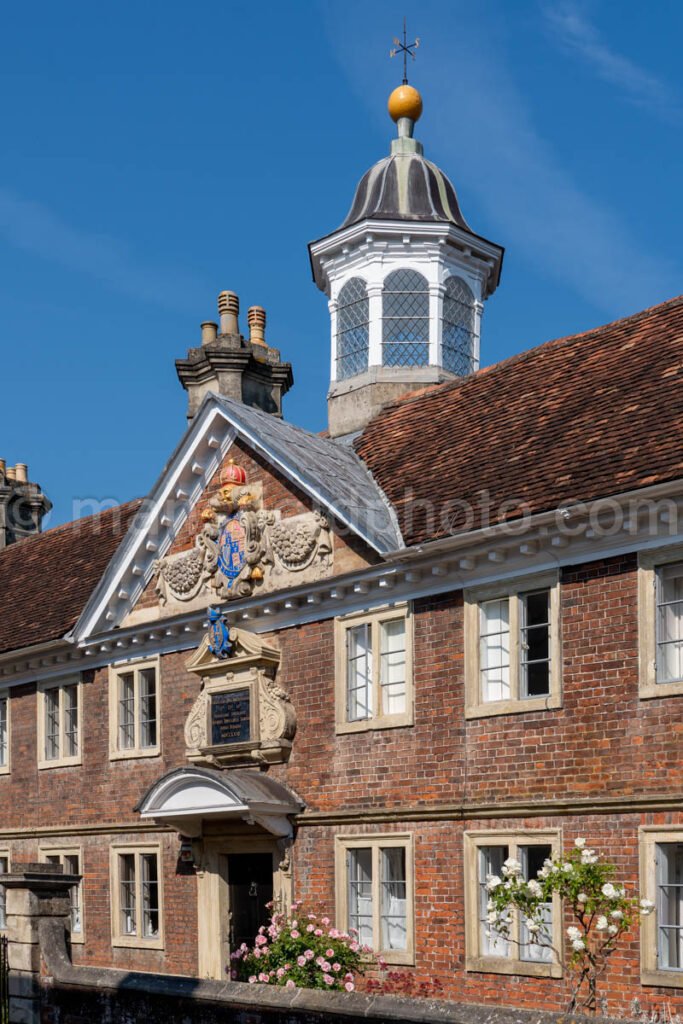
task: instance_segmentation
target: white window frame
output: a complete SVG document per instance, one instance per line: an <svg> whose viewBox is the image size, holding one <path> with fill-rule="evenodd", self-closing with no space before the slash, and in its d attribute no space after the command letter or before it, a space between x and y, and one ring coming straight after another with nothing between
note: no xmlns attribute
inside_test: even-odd
<svg viewBox="0 0 683 1024"><path fill-rule="evenodd" d="M37 689L37 728L38 750L38 768L41 770L82 764L83 734L83 686L81 677L69 677L56 680L52 679L39 682ZM47 758L46 705L46 692L58 689L59 745L59 756L55 758ZM66 739L66 688L76 686L77 712L77 751L75 755L65 755Z"/></svg>
<svg viewBox="0 0 683 1024"><path fill-rule="evenodd" d="M537 574L464 590L465 715L466 719L562 708L562 658L559 572L554 571L550 573ZM521 621L520 608L522 595L545 589L549 591L549 622L550 687L547 695L524 697L520 695L521 677ZM480 663L481 609L482 602L509 599L510 671L510 698L487 702L482 699Z"/></svg>
<svg viewBox="0 0 683 1024"><path fill-rule="evenodd" d="M163 862L161 844L136 845L132 844L112 844L110 848L110 897L112 946L118 947L164 949ZM142 857L146 855L154 855L157 859L159 932L157 936L147 937L143 936ZM120 859L121 855L132 855L135 859L135 890L136 934L132 935L123 932L121 928L121 890Z"/></svg>
<svg viewBox="0 0 683 1024"><path fill-rule="evenodd" d="M683 563L683 546L677 545L650 551L640 552L638 558L638 620L639 642L639 696L644 699L678 695L683 694L683 680L668 682L659 682L657 676L657 570L676 563Z"/></svg>
<svg viewBox="0 0 683 1024"><path fill-rule="evenodd" d="M3 914L0 914L0 934L4 933L8 930L6 906L6 890L0 885L0 899L2 903ZM7 874L11 870L10 863L10 851L8 847L0 847L0 860L6 860L7 866ZM2 874L6 872L2 870L0 873L0 882L1 884ZM4 923L2 919L4 915Z"/></svg>
<svg viewBox="0 0 683 1024"><path fill-rule="evenodd" d="M6 753L4 762L0 763L0 775L10 774L11 768L11 710L12 702L9 688L0 689L0 702L5 702L6 714ZM2 855L2 851L0 851L0 856Z"/></svg>
<svg viewBox="0 0 683 1024"><path fill-rule="evenodd" d="M641 968L641 984L646 985L654 985L662 987L683 988L683 970L664 969L659 967L658 922L660 914L657 887L656 848L658 844L673 843L683 843L683 825L677 829L670 826L642 826L639 830L640 885L641 897L651 900L654 905L654 912L640 919Z"/></svg>
<svg viewBox="0 0 683 1024"><path fill-rule="evenodd" d="M121 662L109 667L109 724L110 760L150 757L158 757L161 752L161 685L160 658L156 657L137 661ZM141 672L152 668L155 672L156 694L156 742L153 746L145 747L141 746L140 687ZM134 681L134 699L133 703L134 725L134 745L129 748L119 747L119 700L121 677L133 673Z"/></svg>
<svg viewBox="0 0 683 1024"><path fill-rule="evenodd" d="M81 931L75 931L73 927L73 895L72 899L72 915L71 919L72 925L70 934L71 942L81 944L85 942L85 924L83 878L83 851L81 846L61 846L57 847L39 846L39 862L44 863L49 863L48 858L57 857L58 861L68 874L64 861L65 857L77 856L79 866L80 882L72 888L77 890L78 896L78 906L80 914Z"/></svg>
<svg viewBox="0 0 683 1024"><path fill-rule="evenodd" d="M414 965L415 961L414 923L415 919L414 896L414 843L412 833L372 834L337 835L335 842L335 876L337 925L340 930L347 931L349 922L347 856L348 850L370 848L372 852L373 951L390 964ZM405 853L406 889L406 950L383 950L380 944L381 929L380 916L380 851L387 848L403 848Z"/></svg>
<svg viewBox="0 0 683 1024"><path fill-rule="evenodd" d="M464 832L466 971L525 976L558 978L562 976L562 966L553 955L553 962L540 962L519 959L519 945L511 941L511 956L493 956L481 952L479 852L482 847L507 846L511 857L518 857L519 846L550 845L552 857L561 852L561 830L477 830ZM562 903L558 895L554 893L552 901L552 924L553 944L562 957L563 936ZM512 937L519 938L519 914L513 911Z"/></svg>
<svg viewBox="0 0 683 1024"><path fill-rule="evenodd" d="M340 734L380 729L412 726L414 721L413 652L413 615L409 604L397 604L338 617L335 622L336 674L336 732ZM403 619L405 626L405 710L397 714L385 714L381 713L380 652L381 623ZM348 674L347 635L350 630L367 624L371 633L372 663L372 698L373 714L368 718L349 721L347 715L347 678Z"/></svg>

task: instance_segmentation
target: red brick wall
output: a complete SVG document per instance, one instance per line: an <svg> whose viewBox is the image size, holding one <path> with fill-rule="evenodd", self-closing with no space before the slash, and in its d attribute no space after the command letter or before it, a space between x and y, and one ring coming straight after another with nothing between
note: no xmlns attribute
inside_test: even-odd
<svg viewBox="0 0 683 1024"><path fill-rule="evenodd" d="M467 820L459 823L407 821L383 825L311 827L301 830L296 844L295 879L297 897L316 910L334 908L334 835L356 835L399 832L413 835L415 867L415 968L394 968L414 973L421 981L437 978L443 986L443 997L475 1003L509 1004L519 1007L553 1010L565 1008L569 997L568 979L546 979L465 971L464 888L464 832L480 830L560 829L563 846L571 846L578 835L587 836L591 845L618 867L617 879L630 887L638 887L638 825L669 823L683 827L683 815L655 816L621 815L613 818L595 815L569 818L546 817ZM683 1010L683 994L669 988L641 987L639 973L639 935L637 926L624 938L612 959L605 982L600 982L599 997L605 996L609 1015L630 1017L634 998L646 1012L669 1008L672 1014ZM562 926L573 923L568 916Z"/></svg>
<svg viewBox="0 0 683 1024"><path fill-rule="evenodd" d="M463 605L459 592L415 603L415 726L338 736L334 732L334 622L305 624L277 635L283 654L279 681L289 691L299 721L290 764L272 769L273 774L287 781L313 811L419 808L431 805L637 796L667 792L679 796L682 778L680 738L683 730L683 698L638 699L636 559L630 556L568 569L562 578L563 707L559 710L502 716L465 722L463 712ZM13 828L41 830L47 824L135 823L134 804L161 773L184 763L183 725L200 683L183 671L187 653L162 658L162 756L114 763L108 760L108 713L106 673L98 672L84 683L84 767L36 770L34 686L23 686L12 692L12 775L0 779L0 817L3 831ZM462 823L406 821L387 825L345 826L344 832L410 830L415 836L418 972L422 978L438 976L448 994L478 1002L506 1000L516 1005L563 1007L562 982L463 973ZM176 837L165 838L166 953L117 952L112 956L109 944L109 837L102 835L85 838L87 960L136 968L194 972L196 968L195 879L175 877ZM527 819L526 827L561 827L569 843L579 833L617 862L624 881L637 881L637 824L663 821L683 824L683 815L654 818L634 815ZM296 894L334 907L333 826L301 827L294 849ZM625 962L615 961L611 973L610 1012L626 1014L634 997L645 1006L683 1012L683 998L673 990L640 989L635 936ZM521 819L469 820L468 828L519 828Z"/></svg>
<svg viewBox="0 0 683 1024"><path fill-rule="evenodd" d="M105 829L110 824L139 826L139 818L133 809L150 785L165 772L184 763L183 725L196 694L197 679L183 671L187 653L164 656L161 687L161 756L109 761L108 670L86 673L82 687L83 765L37 769L37 717L35 684L15 688L11 694L11 774L0 778L0 834L16 829L28 834L27 838L8 842L12 862L37 860L39 845L82 846L86 943L85 947L74 946L77 961L114 965L132 969L191 973L196 971L196 878L175 875L179 844L176 835L148 833L107 833L81 836L76 833L46 834L44 828L57 829L85 825ZM163 841L165 917L169 924L165 952L118 949L112 953L111 942L109 845L112 840L139 843Z"/></svg>

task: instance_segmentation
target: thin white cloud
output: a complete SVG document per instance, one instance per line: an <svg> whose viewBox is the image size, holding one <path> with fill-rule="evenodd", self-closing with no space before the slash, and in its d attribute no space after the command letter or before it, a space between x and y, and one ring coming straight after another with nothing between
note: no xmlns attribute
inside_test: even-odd
<svg viewBox="0 0 683 1024"><path fill-rule="evenodd" d="M568 52L578 55L600 78L621 90L636 105L647 108L668 119L680 117L681 111L680 100L666 83L630 59L609 46L578 5L570 0L564 0L558 3L542 3L542 10L545 22L555 40Z"/></svg>
<svg viewBox="0 0 683 1024"><path fill-rule="evenodd" d="M51 262L88 275L101 281L113 289L145 301L181 310L187 309L202 291L198 282L189 275L175 270L152 267L139 263L125 245L110 236L83 231L72 226L38 202L21 197L9 189L0 187L0 243L3 239L9 246L29 252Z"/></svg>
<svg viewBox="0 0 683 1024"><path fill-rule="evenodd" d="M424 59L415 79L424 95L430 137L417 132L426 144L426 155L441 165L453 181L472 229L482 232L481 213L485 213L493 239L527 260L541 275L557 280L611 317L660 302L680 291L681 272L634 237L628 223L606 202L587 194L534 123L529 102L517 86L506 53L519 53L515 37L500 46L490 28L495 22L490 5L484 9L455 4L446 17L443 6L427 4L420 11ZM324 8L334 46L359 95L366 100L389 134L376 68L383 20L389 16L383 3L372 9L377 24L368 25L360 38L355 27L369 16L363 0L347 0L343 18L336 4ZM479 206L479 220L471 213L474 196ZM552 90L552 82L543 82L542 88Z"/></svg>

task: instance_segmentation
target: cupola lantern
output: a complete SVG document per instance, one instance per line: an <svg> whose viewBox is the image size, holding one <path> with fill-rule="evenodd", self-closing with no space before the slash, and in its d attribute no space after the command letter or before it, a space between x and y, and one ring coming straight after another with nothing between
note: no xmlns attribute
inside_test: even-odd
<svg viewBox="0 0 683 1024"><path fill-rule="evenodd" d="M422 96L405 80L389 97L388 110L398 129L389 155L370 168L359 182L349 213L340 228L308 246L316 286L328 296L331 321L331 379L328 397L329 434L336 438L362 429L386 403L409 391L472 373L479 368L480 326L484 300L498 287L504 249L474 233L463 217L453 185L438 167L424 158L422 144L413 137L414 127L422 112Z"/></svg>

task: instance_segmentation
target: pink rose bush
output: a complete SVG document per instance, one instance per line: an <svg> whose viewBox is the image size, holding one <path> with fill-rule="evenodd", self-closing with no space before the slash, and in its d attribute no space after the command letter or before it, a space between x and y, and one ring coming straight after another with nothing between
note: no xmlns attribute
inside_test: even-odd
<svg viewBox="0 0 683 1024"><path fill-rule="evenodd" d="M318 918L316 914L304 914L299 903L294 903L289 914L273 911L268 925L261 927L252 947L245 944L231 954L230 974L233 979L255 984L266 984L290 988L311 988L352 992L356 989L357 979L366 969L383 965L374 959L368 947L361 946L353 936L330 926L329 917ZM300 930L299 924L304 919L310 923Z"/></svg>

